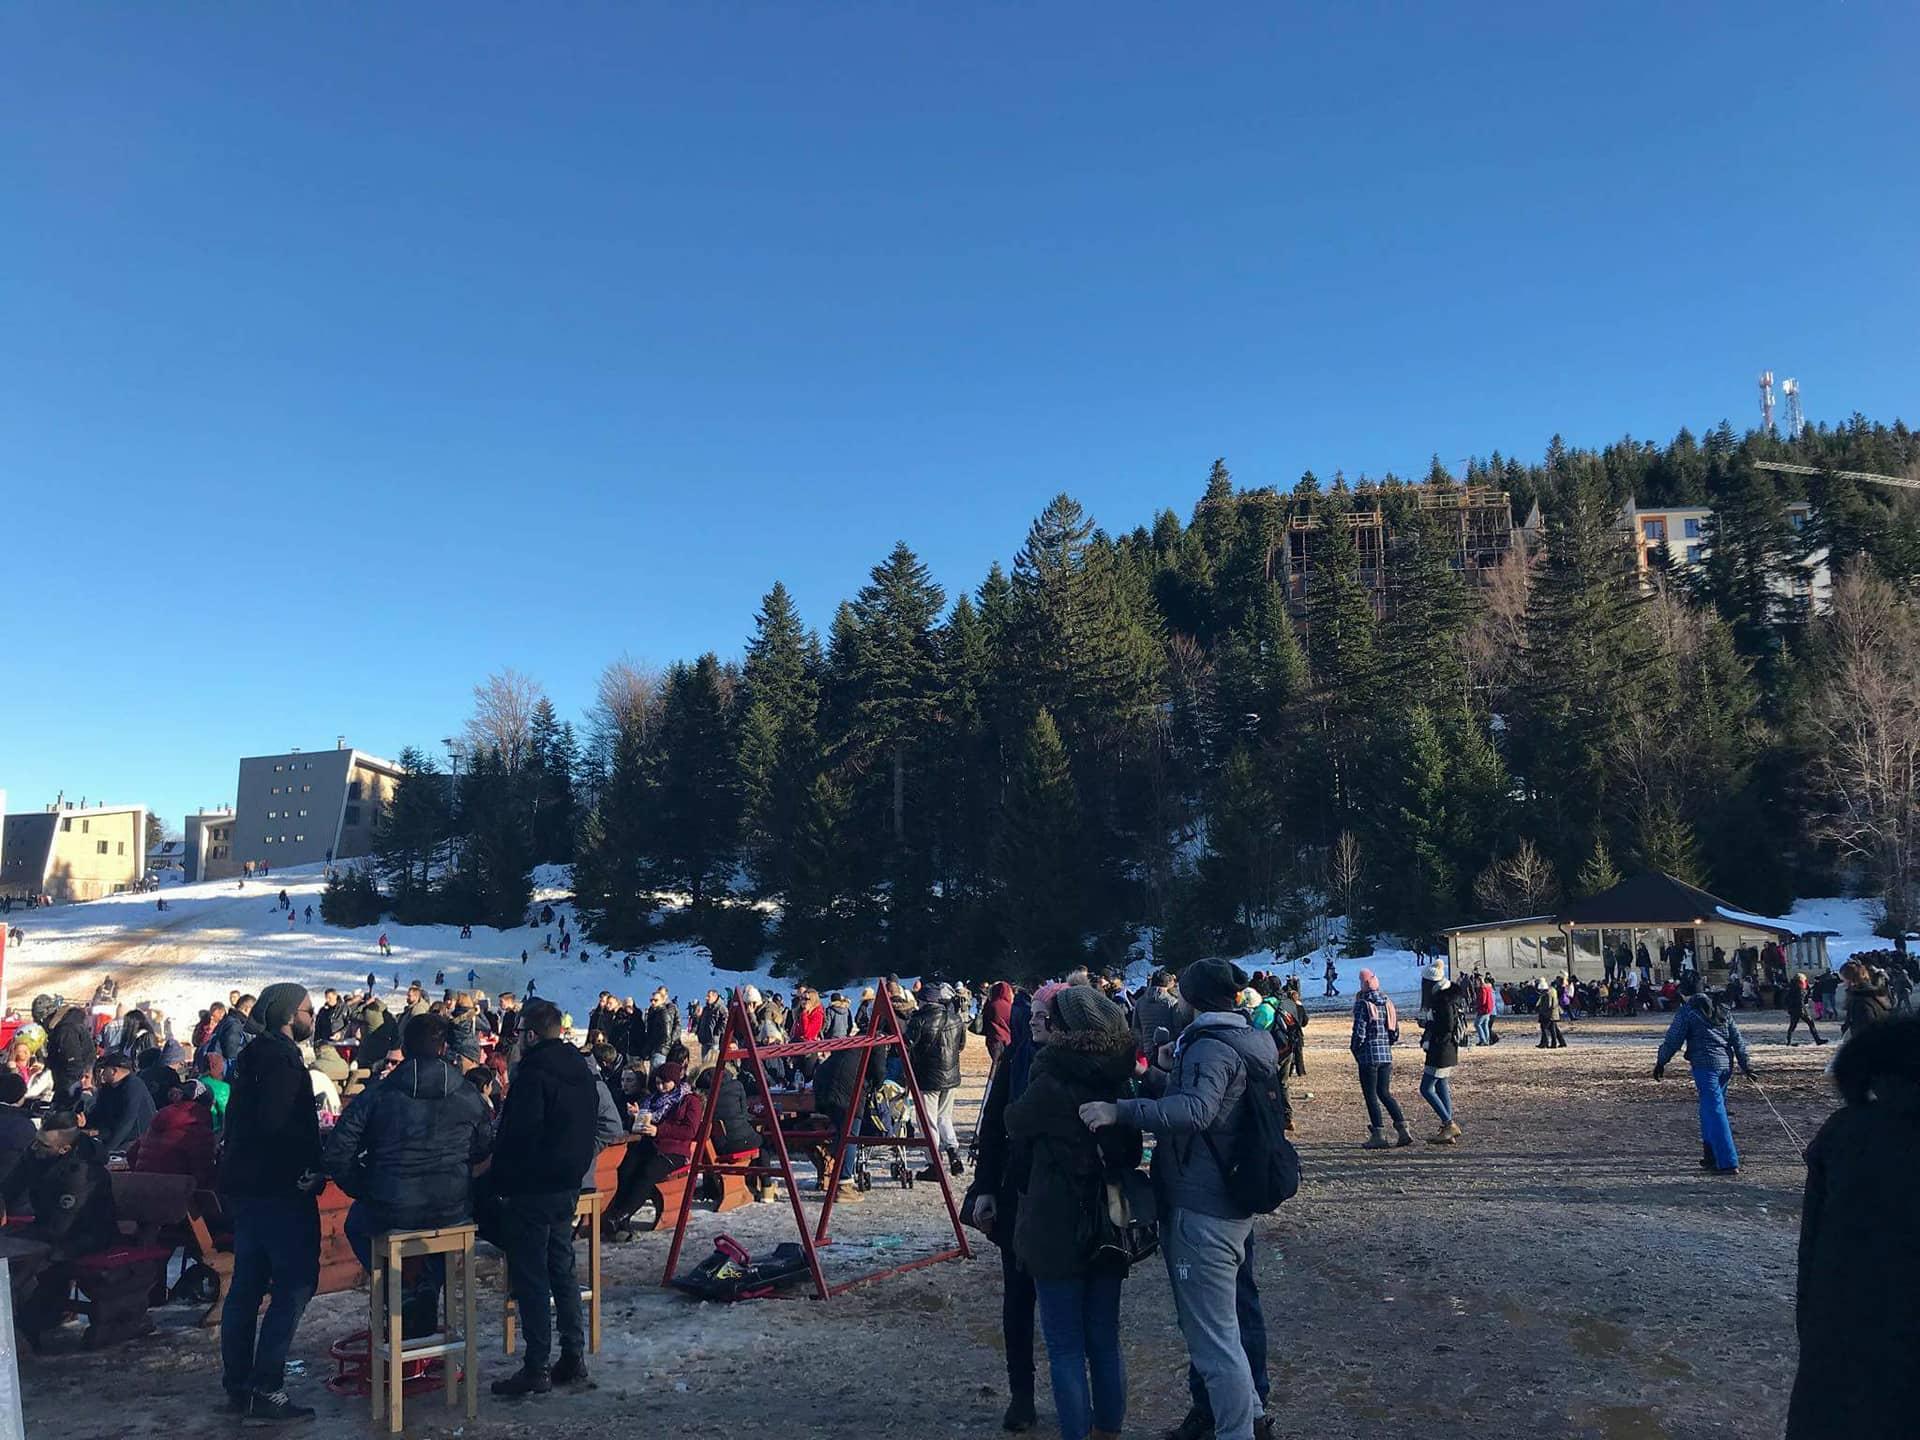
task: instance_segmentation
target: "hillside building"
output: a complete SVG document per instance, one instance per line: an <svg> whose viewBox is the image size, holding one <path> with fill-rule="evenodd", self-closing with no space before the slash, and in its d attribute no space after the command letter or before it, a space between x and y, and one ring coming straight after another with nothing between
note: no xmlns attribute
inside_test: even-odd
<svg viewBox="0 0 1920 1440"><path fill-rule="evenodd" d="M1713 508L1702 506L1641 507L1630 498L1622 512L1621 525L1630 537L1635 568L1643 576L1662 564L1661 553L1665 550L1665 564L1680 573L1695 573L1705 565L1711 544ZM1795 571L1778 576L1773 587L1781 599L1796 610L1808 613L1824 608L1831 596L1831 577L1825 549L1817 549ZM1786 520L1796 534L1804 533L1813 521L1812 506L1803 500L1786 505Z"/></svg>
<svg viewBox="0 0 1920 1440"><path fill-rule="evenodd" d="M225 807L212 810L202 810L185 818L181 846L181 860L185 883L193 883L210 878L209 866L220 864L229 858L233 844L234 810Z"/></svg>
<svg viewBox="0 0 1920 1440"><path fill-rule="evenodd" d="M207 856L201 866L205 879L221 879L239 875L248 861L277 868L324 863L369 855L375 825L390 803L402 771L395 764L342 744L334 750L245 757L239 763L235 805L229 823L207 816ZM227 839L213 838L219 830L231 831Z"/></svg>
<svg viewBox="0 0 1920 1440"><path fill-rule="evenodd" d="M6 816L0 847L0 893L20 897L42 893L63 901L91 900L137 888L144 876L147 852L147 808L136 805L78 806L68 803Z"/></svg>

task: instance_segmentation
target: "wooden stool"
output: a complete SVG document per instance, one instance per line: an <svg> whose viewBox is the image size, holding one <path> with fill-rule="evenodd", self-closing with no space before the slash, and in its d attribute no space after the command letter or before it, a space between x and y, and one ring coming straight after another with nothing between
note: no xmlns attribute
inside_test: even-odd
<svg viewBox="0 0 1920 1440"><path fill-rule="evenodd" d="M588 1353L597 1355L601 1347L602 1330L601 1321L602 1272L601 1267L601 1224L603 1197L596 1191L585 1191L580 1195L576 1208L576 1235L583 1224L589 1240L587 1284L580 1291L588 1309ZM504 1354L511 1356L516 1348L517 1307L511 1291L509 1276L503 1311Z"/></svg>
<svg viewBox="0 0 1920 1440"><path fill-rule="evenodd" d="M446 1402L452 1407L464 1379L466 1417L471 1421L477 1417L478 1360L473 1261L476 1226L469 1224L431 1230L386 1232L373 1236L371 1244L369 1355L371 1414L377 1424L384 1412L390 1434L402 1431L404 1397L403 1368L409 1362L437 1357L443 1358ZM442 1329L437 1335L409 1341L402 1337L402 1265L407 1258L445 1256L446 1272L442 1289ZM454 1286L458 1284L461 1298L461 1325L457 1338L454 1332ZM451 1362L455 1356L462 1360L458 1368Z"/></svg>

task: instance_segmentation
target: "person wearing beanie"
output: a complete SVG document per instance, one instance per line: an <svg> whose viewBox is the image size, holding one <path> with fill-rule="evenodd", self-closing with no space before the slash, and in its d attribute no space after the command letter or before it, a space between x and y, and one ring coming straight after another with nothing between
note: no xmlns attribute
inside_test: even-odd
<svg viewBox="0 0 1920 1440"><path fill-rule="evenodd" d="M1176 986L1176 975L1163 969L1154 972L1145 991L1135 1005L1133 1017L1136 1039L1141 1050L1150 1053L1154 1046L1156 1033L1163 1028L1167 1032L1163 1044L1176 1040L1194 1018L1193 1007L1179 996Z"/></svg>
<svg viewBox="0 0 1920 1440"><path fill-rule="evenodd" d="M1455 1121L1450 1080L1458 1059L1458 1036L1467 1003L1460 990L1446 979L1443 966L1436 962L1425 970L1423 980L1432 986L1428 996L1427 1018L1423 1022L1421 1043L1426 1055L1419 1093L1435 1112L1441 1128L1428 1142L1437 1145L1454 1145L1463 1133Z"/></svg>
<svg viewBox="0 0 1920 1440"><path fill-rule="evenodd" d="M1542 977L1539 981L1535 1009L1540 1031L1540 1040L1536 1048L1566 1048L1566 1041L1560 1025L1562 1009L1560 991L1557 982Z"/></svg>
<svg viewBox="0 0 1920 1440"><path fill-rule="evenodd" d="M1363 1149L1403 1148L1414 1143L1400 1106L1390 1090L1393 1062L1393 1049L1399 1037L1398 1015L1392 1002L1383 993L1377 973L1367 968L1359 972L1360 986L1353 1005L1353 1026L1350 1047L1358 1068L1360 1083L1369 1118L1369 1136ZM1382 1111L1395 1124L1396 1140L1384 1139Z"/></svg>
<svg viewBox="0 0 1920 1440"><path fill-rule="evenodd" d="M315 1012L307 991L296 984L269 985L257 1003L262 1033L246 1042L225 1074L232 1088L226 1111L218 1190L234 1223L234 1268L223 1305L221 1343L223 1382L230 1408L256 1424L286 1423L312 1419L313 1409L292 1403L284 1388L287 1355L300 1320L317 1287L320 1237L317 1196L322 1184L319 1132L311 1084L298 1046L311 1038ZM259 1306L272 1296L264 1317Z"/></svg>
<svg viewBox="0 0 1920 1440"><path fill-rule="evenodd" d="M904 1033L909 1061L928 1113L929 1138L946 1157L950 1174L965 1173L953 1118L955 1098L961 1079L962 1056L968 1034L965 1023L952 1005L949 987L942 983L925 988L923 1002L907 1017ZM938 1180L937 1158L918 1178Z"/></svg>
<svg viewBox="0 0 1920 1440"><path fill-rule="evenodd" d="M1079 1109L1082 1122L1095 1129L1119 1123L1159 1135L1151 1167L1162 1212L1160 1235L1180 1326L1192 1363L1194 1407L1176 1432L1193 1438L1210 1432L1222 1440L1249 1440L1268 1429L1264 1416L1265 1326L1252 1280L1252 1214L1233 1197L1223 1159L1235 1150L1240 1111L1249 1083L1276 1080L1280 1060L1271 1034L1254 1029L1234 1003L1249 977L1227 961L1210 959L1193 962L1179 976L1179 993L1198 1013L1177 1041L1153 1057L1156 1071L1166 1071L1160 1097L1089 1103Z"/></svg>
<svg viewBox="0 0 1920 1440"><path fill-rule="evenodd" d="M1138 1127L1112 1123L1093 1133L1079 1118L1083 1105L1112 1104L1130 1091L1135 1051L1125 1012L1096 986L1061 989L1044 1010L1048 1041L1035 1054L1025 1092L1004 1110L1019 1198L1012 1239L1015 1256L1034 1283L1045 1338L1057 1418L1063 1440L1117 1436L1125 1421L1126 1379L1118 1330L1124 1264L1090 1255L1086 1237L1094 1233L1109 1174L1136 1168L1143 1148Z"/></svg>
<svg viewBox="0 0 1920 1440"><path fill-rule="evenodd" d="M152 1091L135 1076L132 1062L125 1054L116 1052L103 1056L96 1067L96 1088L86 1116L86 1125L108 1155L123 1153L151 1127L156 1111Z"/></svg>
<svg viewBox="0 0 1920 1440"><path fill-rule="evenodd" d="M83 1080L93 1069L97 1052L91 1021L82 1007L67 1004L55 996L43 994L33 1000L31 1010L32 1018L46 1033L46 1041L40 1056L52 1078L52 1102L58 1108L77 1107L80 1100Z"/></svg>

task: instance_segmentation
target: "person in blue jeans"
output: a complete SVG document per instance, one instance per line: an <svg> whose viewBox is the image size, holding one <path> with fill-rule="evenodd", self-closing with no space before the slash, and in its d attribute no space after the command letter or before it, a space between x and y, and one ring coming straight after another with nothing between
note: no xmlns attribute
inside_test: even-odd
<svg viewBox="0 0 1920 1440"><path fill-rule="evenodd" d="M221 1360L228 1407L256 1425L311 1421L314 1409L292 1403L284 1388L286 1360L297 1325L318 1284L320 1235L317 1196L322 1185L320 1140L312 1088L298 1045L311 1037L315 1013L307 991L296 984L277 984L264 989L252 1013L264 1032L240 1050L228 1076L231 1085L217 1188L234 1223L233 1268L222 1311ZM259 1306L271 1296L264 1318Z"/></svg>
<svg viewBox="0 0 1920 1440"><path fill-rule="evenodd" d="M1413 1141L1403 1114L1390 1089L1393 1064L1392 1048L1399 1038L1395 1008L1382 991L1377 974L1368 968L1360 971L1360 989L1354 1000L1351 1051L1355 1058L1369 1119L1369 1137L1363 1148L1375 1149L1411 1146ZM1383 1130L1383 1110L1396 1126L1396 1141L1385 1140Z"/></svg>
<svg viewBox="0 0 1920 1440"><path fill-rule="evenodd" d="M1703 1169L1725 1174L1736 1174L1740 1166L1725 1099L1734 1064L1751 1080L1753 1073L1746 1044L1731 1016L1709 993L1694 994L1676 1013L1659 1048L1654 1069L1655 1080L1663 1079L1668 1062L1683 1049L1698 1092Z"/></svg>
<svg viewBox="0 0 1920 1440"><path fill-rule="evenodd" d="M1109 1174L1138 1167L1143 1149L1140 1129L1116 1123L1093 1133L1079 1118L1082 1104L1117 1101L1130 1090L1135 1050L1125 1012L1095 987L1078 985L1042 988L1034 1005L1044 1013L1047 1039L1035 1052L1026 1091L1006 1108L1005 1125L1020 1195L1013 1237L1016 1259L1033 1280L1047 1351L1057 1420L1063 1440L1118 1436L1126 1416L1126 1377L1118 1330L1125 1262L1097 1254L1089 1244Z"/></svg>

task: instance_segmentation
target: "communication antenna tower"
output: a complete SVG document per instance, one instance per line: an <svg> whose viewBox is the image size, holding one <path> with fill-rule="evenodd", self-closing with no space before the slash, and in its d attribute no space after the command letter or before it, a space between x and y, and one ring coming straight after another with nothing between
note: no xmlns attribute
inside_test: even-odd
<svg viewBox="0 0 1920 1440"><path fill-rule="evenodd" d="M1765 433L1775 433L1773 416L1774 404L1774 374L1769 370L1759 374L1758 383L1761 398L1762 428Z"/></svg>
<svg viewBox="0 0 1920 1440"><path fill-rule="evenodd" d="M1787 429L1790 438L1798 439L1801 435L1805 425L1800 396L1800 386L1796 379L1788 377L1782 383L1782 389L1785 400Z"/></svg>

